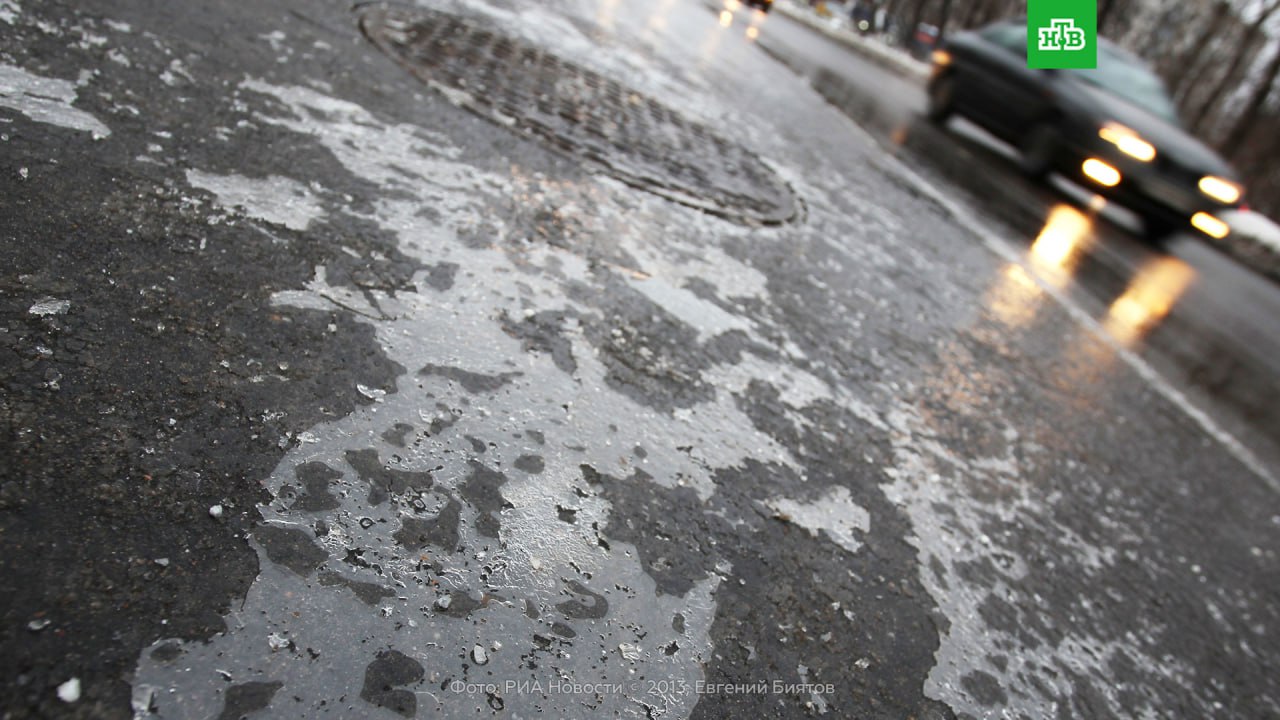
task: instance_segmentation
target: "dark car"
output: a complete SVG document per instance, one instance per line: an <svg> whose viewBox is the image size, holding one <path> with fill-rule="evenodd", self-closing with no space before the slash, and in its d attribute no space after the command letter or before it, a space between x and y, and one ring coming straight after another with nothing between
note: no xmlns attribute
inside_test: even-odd
<svg viewBox="0 0 1280 720"><path fill-rule="evenodd" d="M760 9L764 12L768 12L771 8L774 0L745 0L744 4L750 7L755 7Z"/></svg>
<svg viewBox="0 0 1280 720"><path fill-rule="evenodd" d="M929 83L927 117L939 123L958 113L1017 147L1023 172L1032 177L1040 178L1056 171L1141 214L1152 237L1160 237L1189 225L1214 238L1226 237L1230 228L1217 216L1225 209L1239 206L1244 191L1233 170L1216 153L1183 129L1163 83L1139 59L1106 40L1098 39L1097 69L1065 70L1038 70L1026 68L1026 22L1001 22L979 30L953 35L934 54L934 71Z"/></svg>

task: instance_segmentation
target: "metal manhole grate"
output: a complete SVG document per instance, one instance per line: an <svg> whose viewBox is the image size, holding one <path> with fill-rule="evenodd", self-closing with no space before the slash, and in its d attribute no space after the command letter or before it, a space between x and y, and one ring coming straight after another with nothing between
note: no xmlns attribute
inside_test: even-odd
<svg viewBox="0 0 1280 720"><path fill-rule="evenodd" d="M366 37L421 80L444 91L446 96L483 116L542 138L564 152L596 162L626 183L722 217L749 224L779 224L796 216L797 201L789 186L754 154L655 100L599 74L518 39L506 37L463 18L423 9L373 4L360 9L359 24Z"/></svg>

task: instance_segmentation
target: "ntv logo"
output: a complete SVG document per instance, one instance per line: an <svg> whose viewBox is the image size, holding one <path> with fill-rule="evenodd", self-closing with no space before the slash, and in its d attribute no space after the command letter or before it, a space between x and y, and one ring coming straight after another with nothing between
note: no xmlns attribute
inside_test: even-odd
<svg viewBox="0 0 1280 720"><path fill-rule="evenodd" d="M1051 19L1049 27L1038 27L1038 49L1042 51L1076 51L1085 49L1087 38L1085 30L1076 27L1073 19L1068 18L1064 19Z"/></svg>
<svg viewBox="0 0 1280 720"><path fill-rule="evenodd" d="M1029 0L1026 28L1027 67L1039 69L1097 68L1096 0Z"/></svg>

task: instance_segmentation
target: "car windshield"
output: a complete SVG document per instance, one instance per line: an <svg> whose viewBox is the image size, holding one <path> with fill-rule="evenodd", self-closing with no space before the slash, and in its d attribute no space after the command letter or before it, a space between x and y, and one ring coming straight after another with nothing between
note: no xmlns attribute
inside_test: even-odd
<svg viewBox="0 0 1280 720"><path fill-rule="evenodd" d="M1109 93L1134 104L1174 124L1179 124L1176 110L1159 78L1145 67L1107 47L1099 47L1097 69L1076 69L1070 71L1085 81L1100 88Z"/></svg>

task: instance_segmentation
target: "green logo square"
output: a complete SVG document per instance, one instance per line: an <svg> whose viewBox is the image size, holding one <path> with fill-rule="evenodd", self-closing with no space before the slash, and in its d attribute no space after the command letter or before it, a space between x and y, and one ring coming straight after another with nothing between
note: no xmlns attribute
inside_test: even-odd
<svg viewBox="0 0 1280 720"><path fill-rule="evenodd" d="M1044 69L1059 68L1097 68L1096 0L1028 0L1027 27L1027 67Z"/></svg>

